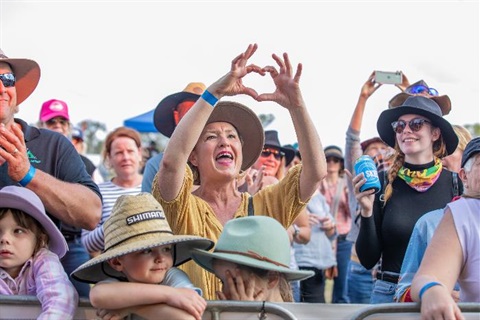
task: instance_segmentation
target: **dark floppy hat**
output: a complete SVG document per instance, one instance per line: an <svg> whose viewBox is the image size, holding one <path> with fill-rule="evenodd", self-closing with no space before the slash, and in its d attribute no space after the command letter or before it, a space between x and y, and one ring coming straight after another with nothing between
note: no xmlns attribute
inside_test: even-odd
<svg viewBox="0 0 480 320"><path fill-rule="evenodd" d="M16 83L15 86L17 94L17 105L20 105L24 100L28 98L35 89L38 84L41 74L39 65L35 61L28 59L24 59L8 58L0 48L0 62L4 62L10 65L11 68L16 79Z"/></svg>
<svg viewBox="0 0 480 320"><path fill-rule="evenodd" d="M164 98L157 106L154 112L154 124L158 131L167 137L171 137L176 125L174 117L174 112L179 104L186 101L196 102L200 96L206 88L205 84L198 82L192 82L187 85L183 91L172 94Z"/></svg>
<svg viewBox="0 0 480 320"><path fill-rule="evenodd" d="M326 158L328 157L332 157L337 158L343 161L344 159L343 153L341 149L337 146L333 145L331 145L324 148L324 153Z"/></svg>
<svg viewBox="0 0 480 320"><path fill-rule="evenodd" d="M458 144L458 138L451 124L443 118L441 109L437 103L433 99L422 96L413 96L409 95L407 99L399 106L385 110L381 113L377 121L377 130L382 140L393 148L395 145L396 137L391 125L392 122L397 120L401 115L408 114L416 114L424 116L430 120L434 126L440 129L443 139L446 145L447 153L450 154L454 152Z"/></svg>
<svg viewBox="0 0 480 320"><path fill-rule="evenodd" d="M269 147L277 148L278 149L285 154L285 160L286 164L288 164L294 159L295 155L295 151L293 148L283 147L280 143L278 136L278 132L275 130L269 130L265 131L265 141L264 146Z"/></svg>
<svg viewBox="0 0 480 320"><path fill-rule="evenodd" d="M461 167L463 168L466 162L474 155L478 153L480 153L480 137L477 137L473 139L467 144L462 156Z"/></svg>
<svg viewBox="0 0 480 320"><path fill-rule="evenodd" d="M294 151L296 156L300 159L301 159L301 155L298 149L294 148L296 147L290 144L287 144L283 146L283 148L290 149ZM292 158L288 163L287 161L285 165L288 166L294 158Z"/></svg>
<svg viewBox="0 0 480 320"><path fill-rule="evenodd" d="M375 137L368 139L361 142L361 146L363 153L367 149L370 144L375 143L381 143L385 145L386 143L379 137Z"/></svg>
<svg viewBox="0 0 480 320"><path fill-rule="evenodd" d="M51 251L55 253L61 258L65 255L68 250L68 246L64 237L57 227L47 215L43 204L39 197L32 191L26 188L15 186L6 186L0 190L0 207L5 208L12 208L20 210L31 216L34 219L44 228L49 238L49 242L48 246Z"/></svg>
<svg viewBox="0 0 480 320"><path fill-rule="evenodd" d="M254 164L260 155L264 145L265 138L262 125L257 115L249 108L237 102L227 101L221 101L216 104L206 124L217 122L228 122L234 126L243 140L243 152L242 170L246 170Z"/></svg>
<svg viewBox="0 0 480 320"><path fill-rule="evenodd" d="M191 259L191 249L196 248L207 250L213 247L214 242L206 238L190 235L174 235L163 212L163 208L150 193L142 193L135 195L123 195L118 198L112 209L112 213L103 226L105 237L105 248L103 252L80 266L72 272L71 277L83 282L95 283L109 277L124 278L123 274L112 268L106 261L130 253L170 244L175 245L173 266L178 266Z"/></svg>

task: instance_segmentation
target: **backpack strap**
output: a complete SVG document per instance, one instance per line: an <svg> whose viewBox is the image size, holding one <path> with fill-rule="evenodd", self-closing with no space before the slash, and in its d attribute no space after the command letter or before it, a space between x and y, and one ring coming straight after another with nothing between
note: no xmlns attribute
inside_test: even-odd
<svg viewBox="0 0 480 320"><path fill-rule="evenodd" d="M458 173L456 172L452 172L452 176L453 190L454 197L455 197L459 196L459 192L458 177Z"/></svg>
<svg viewBox="0 0 480 320"><path fill-rule="evenodd" d="M253 198L252 196L249 196L248 201L248 216L254 216Z"/></svg>

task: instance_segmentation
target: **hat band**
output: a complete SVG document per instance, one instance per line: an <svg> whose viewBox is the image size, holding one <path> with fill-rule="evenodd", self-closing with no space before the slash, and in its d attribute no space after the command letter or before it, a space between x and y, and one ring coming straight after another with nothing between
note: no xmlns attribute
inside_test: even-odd
<svg viewBox="0 0 480 320"><path fill-rule="evenodd" d="M105 248L103 252L106 252L111 249L125 242L126 241L131 239L137 237L148 234L157 233L165 233L172 234L173 236L173 232L169 231L152 231L150 232L146 232L138 234L135 234L120 241L113 244L108 247L105 247Z"/></svg>
<svg viewBox="0 0 480 320"><path fill-rule="evenodd" d="M218 253L225 253L236 254L249 257L258 260L269 262L275 264L275 265L284 267L289 268L289 266L268 258L250 250L246 252L233 251L227 250L216 250L213 252Z"/></svg>

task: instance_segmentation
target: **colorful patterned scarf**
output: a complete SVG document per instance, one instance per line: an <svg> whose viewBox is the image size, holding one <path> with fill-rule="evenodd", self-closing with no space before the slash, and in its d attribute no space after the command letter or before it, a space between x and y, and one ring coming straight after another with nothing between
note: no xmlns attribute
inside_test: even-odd
<svg viewBox="0 0 480 320"><path fill-rule="evenodd" d="M412 188L419 192L425 192L436 182L440 175L442 171L442 163L439 158L435 158L435 162L433 166L429 168L419 171L413 171L409 169L402 166L398 172L398 176L402 179Z"/></svg>

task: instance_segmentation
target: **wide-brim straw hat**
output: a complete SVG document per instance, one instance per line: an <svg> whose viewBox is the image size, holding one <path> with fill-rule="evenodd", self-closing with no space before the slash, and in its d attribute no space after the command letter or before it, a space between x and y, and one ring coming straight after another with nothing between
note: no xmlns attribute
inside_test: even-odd
<svg viewBox="0 0 480 320"><path fill-rule="evenodd" d="M458 138L451 124L443 118L441 109L434 99L421 96L413 96L409 95L407 99L399 106L385 110L381 113L377 121L377 130L382 140L393 148L395 147L396 135L392 128L391 123L397 120L401 115L408 114L415 114L424 116L432 122L432 125L440 129L448 154L452 154L458 146Z"/></svg>
<svg viewBox="0 0 480 320"><path fill-rule="evenodd" d="M193 248L208 250L213 247L214 242L209 239L188 235L174 235L167 221L161 206L150 193L141 193L137 195L123 195L118 198L112 210L111 216L106 220L104 226L105 249L101 254L85 263L72 272L71 276L79 281L95 283L108 277L119 278L125 278L123 273L116 271L108 264L108 260L134 252L169 244L174 245L173 256L173 265L178 266L191 259L191 252Z"/></svg>
<svg viewBox="0 0 480 320"><path fill-rule="evenodd" d="M242 170L246 170L254 164L260 155L263 148L265 139L262 125L257 115L249 108L237 102L227 101L221 101L216 104L206 124L217 122L227 122L234 126L239 134L243 141L242 152L243 153Z"/></svg>
<svg viewBox="0 0 480 320"><path fill-rule="evenodd" d="M180 103L187 101L191 101L193 102L197 101L200 96L206 88L205 84L198 82L192 82L187 85L183 91L172 94L164 98L157 106L154 112L154 124L158 131L167 137L171 137L176 126L175 118L174 117L174 113Z"/></svg>
<svg viewBox="0 0 480 320"><path fill-rule="evenodd" d="M16 80L15 86L17 95L17 105L19 105L31 95L37 86L39 81L41 72L38 64L34 61L29 59L17 58L8 58L0 48L0 62L4 62L9 64L15 76Z"/></svg>
<svg viewBox="0 0 480 320"><path fill-rule="evenodd" d="M289 238L285 228L276 220L270 217L264 216L250 216L231 220L226 223L213 252L199 249L195 249L192 254L193 260L203 268L214 274L213 263L215 259L227 261L241 265L271 271L275 271L284 274L288 281L301 280L311 277L314 273L312 271L294 270L289 267L291 258Z"/></svg>
<svg viewBox="0 0 480 320"><path fill-rule="evenodd" d="M61 259L69 249L64 237L57 227L47 215L43 204L39 197L32 191L26 188L15 186L6 186L0 190L0 208L12 208L20 210L24 212L40 223L41 226L43 227L49 238L48 246L49 250L57 254Z"/></svg>

